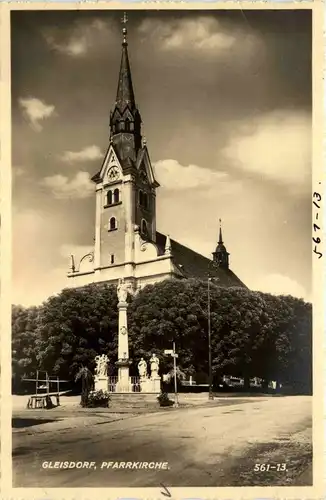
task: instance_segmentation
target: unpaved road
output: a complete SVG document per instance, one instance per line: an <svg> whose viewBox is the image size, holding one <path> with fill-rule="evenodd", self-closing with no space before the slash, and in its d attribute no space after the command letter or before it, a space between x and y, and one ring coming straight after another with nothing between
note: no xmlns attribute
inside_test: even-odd
<svg viewBox="0 0 326 500"><path fill-rule="evenodd" d="M116 487L121 486L138 487L155 486L161 483L171 486L211 486L294 485L305 477L307 485L311 484L310 477L312 450L311 439L312 397L296 396L245 401L227 406L209 406L202 408L188 408L109 421L103 418L78 417L13 431L13 487ZM168 470L133 470L101 468L102 462L114 462L118 461L168 462ZM95 462L97 466L90 469L44 469L41 464L45 461L82 461ZM283 466L269 471L254 472L255 463L275 465L286 463L286 471Z"/></svg>

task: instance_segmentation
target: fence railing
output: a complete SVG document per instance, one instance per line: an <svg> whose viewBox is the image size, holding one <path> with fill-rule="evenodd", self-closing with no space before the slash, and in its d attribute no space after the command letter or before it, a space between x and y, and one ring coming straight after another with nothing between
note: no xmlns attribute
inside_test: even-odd
<svg viewBox="0 0 326 500"><path fill-rule="evenodd" d="M118 381L118 377L108 377L108 392L112 393L117 392L141 392L140 379L139 377L130 377L130 384L126 385L125 387L120 384L117 388Z"/></svg>

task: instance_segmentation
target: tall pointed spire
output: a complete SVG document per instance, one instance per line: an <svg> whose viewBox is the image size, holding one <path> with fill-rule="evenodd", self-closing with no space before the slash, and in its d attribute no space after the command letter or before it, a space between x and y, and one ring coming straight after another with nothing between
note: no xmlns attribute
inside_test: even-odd
<svg viewBox="0 0 326 500"><path fill-rule="evenodd" d="M222 222L220 218L219 220L219 237L217 246L215 252L213 252L213 259L218 265L218 266L228 270L229 267L229 254L226 249L223 242L222 233Z"/></svg>
<svg viewBox="0 0 326 500"><path fill-rule="evenodd" d="M135 109L135 103L133 87L132 83L131 72L128 54L127 29L126 24L128 20L126 12L121 20L123 24L122 32L123 36L121 60L119 78L117 92L116 105L122 113L128 105L131 109Z"/></svg>
<svg viewBox="0 0 326 500"><path fill-rule="evenodd" d="M218 244L223 244L222 233L222 229L221 224L222 222L220 218L219 221L219 237Z"/></svg>
<svg viewBox="0 0 326 500"><path fill-rule="evenodd" d="M128 20L126 13L124 13L122 20L123 27L122 30L123 39L122 44L122 50L117 92L115 106L111 114L110 121L110 137L121 161L126 160L129 166L136 161L138 152L142 145L141 132L141 118L138 110L136 106L133 87L128 53L127 30L126 24Z"/></svg>

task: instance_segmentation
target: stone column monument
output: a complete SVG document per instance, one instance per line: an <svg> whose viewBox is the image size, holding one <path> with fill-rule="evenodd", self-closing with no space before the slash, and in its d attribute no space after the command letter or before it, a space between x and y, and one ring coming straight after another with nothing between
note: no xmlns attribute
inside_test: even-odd
<svg viewBox="0 0 326 500"><path fill-rule="evenodd" d="M108 374L107 376L109 358L104 354L100 355L102 356L96 356L95 359L96 364L94 381L95 389L96 391L100 390L104 390L107 391L108 389Z"/></svg>
<svg viewBox="0 0 326 500"><path fill-rule="evenodd" d="M118 301L118 314L119 312L118 321L118 360L116 363L118 367L118 381L116 387L116 392L132 392L132 388L129 373L130 360L129 359L128 333L127 316L127 310L128 306L127 299L128 287L123 278L119 280L117 289Z"/></svg>

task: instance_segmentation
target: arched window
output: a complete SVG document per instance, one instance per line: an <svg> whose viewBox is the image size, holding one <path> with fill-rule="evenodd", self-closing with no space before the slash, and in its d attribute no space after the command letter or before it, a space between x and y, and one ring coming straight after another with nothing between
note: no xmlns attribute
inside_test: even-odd
<svg viewBox="0 0 326 500"><path fill-rule="evenodd" d="M139 203L142 207L143 201L143 192L141 191L139 191Z"/></svg>
<svg viewBox="0 0 326 500"><path fill-rule="evenodd" d="M129 129L130 122L128 118L126 118L125 127L125 131L127 131L128 133Z"/></svg>
<svg viewBox="0 0 326 500"><path fill-rule="evenodd" d="M117 187L114 191L114 203L118 203L119 201L119 190Z"/></svg>
<svg viewBox="0 0 326 500"><path fill-rule="evenodd" d="M129 124L129 129L130 131L134 131L134 124L135 123L131 122Z"/></svg>
<svg viewBox="0 0 326 500"><path fill-rule="evenodd" d="M111 205L113 202L112 191L108 191L107 196L107 205Z"/></svg>
<svg viewBox="0 0 326 500"><path fill-rule="evenodd" d="M114 265L114 254L111 254L110 260L112 265L113 263Z"/></svg>
<svg viewBox="0 0 326 500"><path fill-rule="evenodd" d="M147 235L148 234L147 225L146 221L143 219L142 218L141 225L141 231L143 235Z"/></svg>
<svg viewBox="0 0 326 500"><path fill-rule="evenodd" d="M116 217L115 219L115 217L111 217L109 223L109 230L111 231L117 229Z"/></svg>
<svg viewBox="0 0 326 500"><path fill-rule="evenodd" d="M121 131L125 130L124 129L125 122L124 121L120 121L119 124L119 130Z"/></svg>
<svg viewBox="0 0 326 500"><path fill-rule="evenodd" d="M146 210L148 207L148 197L147 193L144 193L143 196L143 205Z"/></svg>

